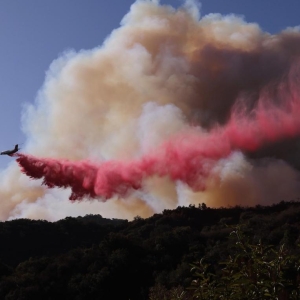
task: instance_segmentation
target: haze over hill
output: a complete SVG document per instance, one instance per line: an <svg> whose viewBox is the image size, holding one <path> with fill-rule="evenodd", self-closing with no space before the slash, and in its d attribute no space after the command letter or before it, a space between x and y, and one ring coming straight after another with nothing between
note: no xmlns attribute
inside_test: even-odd
<svg viewBox="0 0 300 300"><path fill-rule="evenodd" d="M298 119L300 102L297 85L299 81L300 33L298 28L290 28L276 35L263 32L257 24L250 24L236 16L208 15L200 18L198 8L191 0L177 10L169 6L163 6L151 1L139 1L132 5L130 12L122 19L121 27L113 31L102 46L89 51L71 52L66 53L52 64L35 105L28 106L23 118L27 139L25 150L36 157L46 157L59 160L66 159L79 163L83 160L102 166L104 161L117 160L124 163L143 158L163 145L172 145L176 157L170 160L166 151L158 168L148 174L140 173L138 190L107 194L105 203L100 196L91 201L69 202L70 190L49 189L41 185L41 181L32 181L22 174L15 163L1 174L0 196L2 200L1 219L23 217L56 220L69 215L82 215L93 212L107 217L132 218L137 215L145 217L167 208L203 202L212 207L240 204L244 205L265 204L297 198L300 192L298 146L299 124ZM223 150L220 144L225 143L226 149L222 155L193 156L197 147L204 148L207 154L207 140L210 144L209 153ZM191 154L187 168L186 160L182 160L176 176L168 170L180 155ZM235 142L236 147L229 147L224 137L234 140L238 135L244 142ZM181 174L193 177L196 187ZM45 173L54 174L52 168L43 169Z"/></svg>

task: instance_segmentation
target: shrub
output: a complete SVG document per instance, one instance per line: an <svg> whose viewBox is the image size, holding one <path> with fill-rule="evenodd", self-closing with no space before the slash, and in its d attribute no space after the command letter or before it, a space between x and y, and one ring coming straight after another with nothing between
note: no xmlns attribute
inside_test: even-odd
<svg viewBox="0 0 300 300"><path fill-rule="evenodd" d="M205 263L205 259L194 265L192 269L195 278L188 289L194 292L191 299L206 299L204 300L217 299L244 300L253 299L276 299L280 300L295 299L300 299L300 280L299 271L300 265L298 257L291 255L283 243L276 251L273 246L267 245L263 245L260 240L257 244L251 244L244 235L239 225L230 234L236 240L234 252L226 261L219 264L224 267L216 271L211 265Z"/></svg>

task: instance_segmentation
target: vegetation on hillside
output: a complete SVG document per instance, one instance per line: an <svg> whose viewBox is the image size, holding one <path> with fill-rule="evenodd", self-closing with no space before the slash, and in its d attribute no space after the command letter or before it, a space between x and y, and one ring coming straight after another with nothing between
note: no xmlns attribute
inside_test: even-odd
<svg viewBox="0 0 300 300"><path fill-rule="evenodd" d="M174 210L166 210L147 219L137 218L131 222L120 220L109 220L96 215L74 218L67 218L54 223L22 219L0 222L0 299L118 299L122 300L169 299L299 299L299 280L298 269L299 265L300 221L300 202L282 202L269 207L258 206L251 208L238 207L211 209L203 205L178 208ZM254 277L253 269L259 271Z"/></svg>

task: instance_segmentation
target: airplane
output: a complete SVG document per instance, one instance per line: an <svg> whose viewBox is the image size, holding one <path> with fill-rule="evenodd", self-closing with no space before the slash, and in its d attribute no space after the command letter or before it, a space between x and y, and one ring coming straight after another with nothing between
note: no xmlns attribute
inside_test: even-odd
<svg viewBox="0 0 300 300"><path fill-rule="evenodd" d="M20 150L19 146L17 145L19 144L16 144L14 149L10 150L7 150L0 153L0 155L4 155L13 156L13 154Z"/></svg>

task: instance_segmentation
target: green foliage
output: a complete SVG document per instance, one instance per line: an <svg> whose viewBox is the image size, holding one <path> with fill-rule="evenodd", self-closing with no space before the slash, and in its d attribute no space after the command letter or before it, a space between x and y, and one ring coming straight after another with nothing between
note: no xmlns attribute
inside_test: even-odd
<svg viewBox="0 0 300 300"><path fill-rule="evenodd" d="M150 290L149 296L149 300L189 300L190 296L187 291L186 292L182 286L173 287L172 289L168 290L163 286L162 285L153 286Z"/></svg>
<svg viewBox="0 0 300 300"><path fill-rule="evenodd" d="M276 250L270 245L265 246L260 242L252 245L242 232L240 225L230 234L235 237L235 253L229 256L225 262L219 263L224 267L218 272L213 272L211 266L202 259L198 264L194 264L192 270L194 272L195 280L193 280L189 289L193 291L193 299L203 299L207 300L220 299L240 300L261 299L283 300L288 299L300 299L300 283L299 272L300 264L299 257L290 254L283 244Z"/></svg>

